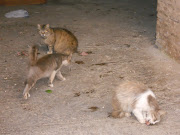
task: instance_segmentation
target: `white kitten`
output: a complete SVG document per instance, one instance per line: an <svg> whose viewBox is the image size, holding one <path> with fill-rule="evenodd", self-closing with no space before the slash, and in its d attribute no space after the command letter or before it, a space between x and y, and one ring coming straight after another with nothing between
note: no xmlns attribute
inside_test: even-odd
<svg viewBox="0 0 180 135"><path fill-rule="evenodd" d="M143 84L139 82L131 81L125 81L121 83L115 92L113 96L112 104L113 108L113 111L111 115L116 118L121 118L125 116L127 117L131 116L131 114L132 112L140 123L146 123L147 125L154 124L160 121L160 116L164 114L165 114L165 112L159 109L159 106L156 100L156 98L153 92Z"/></svg>

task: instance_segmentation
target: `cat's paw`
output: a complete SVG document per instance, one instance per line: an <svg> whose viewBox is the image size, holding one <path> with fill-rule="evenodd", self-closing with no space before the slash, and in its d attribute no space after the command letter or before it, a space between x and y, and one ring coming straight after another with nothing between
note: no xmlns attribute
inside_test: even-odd
<svg viewBox="0 0 180 135"><path fill-rule="evenodd" d="M146 122L144 119L138 119L139 122L143 124Z"/></svg>
<svg viewBox="0 0 180 135"><path fill-rule="evenodd" d="M130 117L131 115L131 113L127 113L126 111L125 115L126 117Z"/></svg>
<svg viewBox="0 0 180 135"><path fill-rule="evenodd" d="M118 111L114 111L108 115L114 118L119 118L119 116L120 112Z"/></svg>
<svg viewBox="0 0 180 135"><path fill-rule="evenodd" d="M47 54L52 54L54 52L52 51L47 51Z"/></svg>
<svg viewBox="0 0 180 135"><path fill-rule="evenodd" d="M119 118L123 118L125 116L125 112L120 112L119 117Z"/></svg>
<svg viewBox="0 0 180 135"><path fill-rule="evenodd" d="M31 96L30 95L29 93L28 93L24 93L23 95L25 100L26 99Z"/></svg>
<svg viewBox="0 0 180 135"><path fill-rule="evenodd" d="M47 85L50 87L53 87L53 84L52 83Z"/></svg>
<svg viewBox="0 0 180 135"><path fill-rule="evenodd" d="M59 80L64 81L66 80L66 78L59 74L56 75L56 76Z"/></svg>
<svg viewBox="0 0 180 135"><path fill-rule="evenodd" d="M65 81L67 79L63 77L63 78L60 79L63 81Z"/></svg>

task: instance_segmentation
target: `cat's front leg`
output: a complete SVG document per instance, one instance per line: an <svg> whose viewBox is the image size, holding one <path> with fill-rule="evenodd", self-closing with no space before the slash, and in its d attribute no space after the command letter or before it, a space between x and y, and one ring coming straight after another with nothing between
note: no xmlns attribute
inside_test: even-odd
<svg viewBox="0 0 180 135"><path fill-rule="evenodd" d="M127 112L125 114L126 117L130 117L131 115L131 113Z"/></svg>
<svg viewBox="0 0 180 135"><path fill-rule="evenodd" d="M56 75L58 79L59 79L63 81L67 80L66 79L66 78L62 76L61 71L58 71Z"/></svg>
<svg viewBox="0 0 180 135"><path fill-rule="evenodd" d="M47 54L52 54L53 52L53 46L52 45L48 45L48 49Z"/></svg>
<svg viewBox="0 0 180 135"><path fill-rule="evenodd" d="M142 111L141 109L135 109L134 108L133 113L137 119L140 123L145 123L145 120L143 116Z"/></svg>

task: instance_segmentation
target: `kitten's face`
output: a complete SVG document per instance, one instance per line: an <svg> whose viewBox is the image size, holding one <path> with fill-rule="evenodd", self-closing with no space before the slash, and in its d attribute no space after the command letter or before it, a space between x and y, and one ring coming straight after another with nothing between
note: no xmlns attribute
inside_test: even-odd
<svg viewBox="0 0 180 135"><path fill-rule="evenodd" d="M156 110L152 110L148 112L147 111L145 117L145 121L149 123L149 124L153 124L153 125L159 122L160 122L161 118L162 117L160 116L165 114L165 112L161 110L155 111Z"/></svg>
<svg viewBox="0 0 180 135"><path fill-rule="evenodd" d="M38 26L39 34L40 34L42 38L46 38L51 34L51 30L50 29L49 24L43 25L38 24Z"/></svg>

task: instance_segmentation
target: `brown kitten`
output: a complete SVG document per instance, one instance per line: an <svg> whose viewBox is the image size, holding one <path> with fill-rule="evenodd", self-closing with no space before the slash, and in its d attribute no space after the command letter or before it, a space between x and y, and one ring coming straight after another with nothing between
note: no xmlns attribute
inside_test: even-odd
<svg viewBox="0 0 180 135"><path fill-rule="evenodd" d="M37 57L38 49L36 46L32 46L29 53L29 70L26 81L25 82L26 85L23 94L25 99L28 99L26 98L30 97L29 91L34 85L37 81L38 80L42 78L49 77L49 81L48 86L53 87L53 81L56 75L57 75L58 79L65 80L65 79L62 75L60 71L60 70L63 65L68 65L68 64L70 61L70 56L65 55L57 53L55 54L49 54L42 57L38 59Z"/></svg>
<svg viewBox="0 0 180 135"><path fill-rule="evenodd" d="M160 109L155 96L153 92L143 84L139 82L131 81L125 81L121 83L114 93L112 101L113 111L111 115L116 118L121 118L125 116L127 117L131 116L131 114L132 112L140 123L146 123L147 125L154 124L160 121L161 117L160 116L166 113Z"/></svg>
<svg viewBox="0 0 180 135"><path fill-rule="evenodd" d="M50 24L42 25L38 24L37 26L38 26L39 33L44 40L44 42L48 47L49 51L46 53L51 54L53 53L53 49L56 53L59 53L72 56L73 53L77 52L78 42L76 37L69 31L65 29L59 28L52 28L48 25Z"/></svg>

